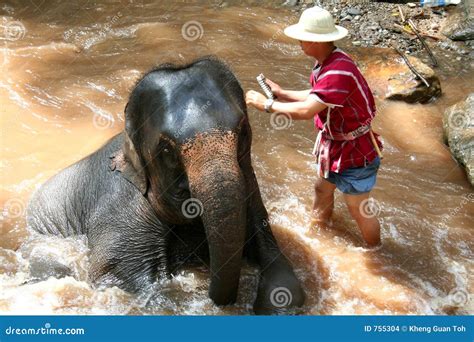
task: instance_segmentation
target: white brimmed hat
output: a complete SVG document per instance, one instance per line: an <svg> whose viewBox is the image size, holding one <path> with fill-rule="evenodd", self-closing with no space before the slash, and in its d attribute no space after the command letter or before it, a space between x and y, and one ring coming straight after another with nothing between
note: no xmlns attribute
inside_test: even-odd
<svg viewBox="0 0 474 342"><path fill-rule="evenodd" d="M347 29L334 24L334 20L330 13L326 10L317 6L314 6L303 11L298 23L290 26L285 29L284 32L287 36L301 41L320 42L326 42L335 41L344 38L348 33Z"/></svg>

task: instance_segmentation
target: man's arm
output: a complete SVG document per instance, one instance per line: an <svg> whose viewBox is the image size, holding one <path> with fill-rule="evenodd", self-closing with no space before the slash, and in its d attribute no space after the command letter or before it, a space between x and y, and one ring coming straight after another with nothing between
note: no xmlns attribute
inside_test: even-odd
<svg viewBox="0 0 474 342"><path fill-rule="evenodd" d="M302 101L289 102L285 103L284 102L274 101L272 108L272 112L280 112L288 114L292 119L297 120L308 120L314 117L315 113L317 113L327 108L327 105L317 101L314 97L310 96L306 96L306 98ZM264 111L264 104L266 100L265 96L255 91L251 90L246 93L246 101L248 105L251 105L261 111Z"/></svg>
<svg viewBox="0 0 474 342"><path fill-rule="evenodd" d="M310 93L311 89L303 90L299 91L282 89L281 86L269 79L266 79L267 84L269 85L273 93L277 96L279 101L280 100L289 102L300 101L304 101Z"/></svg>
<svg viewBox="0 0 474 342"><path fill-rule="evenodd" d="M299 91L282 89L276 94L275 95L279 98L277 99L290 102L299 101L305 101L309 94L310 94L311 88L310 89L304 90Z"/></svg>
<svg viewBox="0 0 474 342"><path fill-rule="evenodd" d="M292 119L297 120L308 120L313 118L315 114L328 107L324 104L317 101L313 98L307 96L304 101L286 102L288 103L279 102L275 101L272 106L272 112L279 112L288 114Z"/></svg>

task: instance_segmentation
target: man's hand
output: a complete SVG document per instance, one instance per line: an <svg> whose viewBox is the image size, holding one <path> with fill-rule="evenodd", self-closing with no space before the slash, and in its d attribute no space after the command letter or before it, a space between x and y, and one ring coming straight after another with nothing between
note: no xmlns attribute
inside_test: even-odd
<svg viewBox="0 0 474 342"><path fill-rule="evenodd" d="M276 83L267 78L266 77L266 82L270 87L274 95L277 97L281 96L281 92L282 88Z"/></svg>
<svg viewBox="0 0 474 342"><path fill-rule="evenodd" d="M246 94L246 103L247 105L251 105L253 106L260 111L264 111L264 104L267 98L262 94L253 90L249 90Z"/></svg>

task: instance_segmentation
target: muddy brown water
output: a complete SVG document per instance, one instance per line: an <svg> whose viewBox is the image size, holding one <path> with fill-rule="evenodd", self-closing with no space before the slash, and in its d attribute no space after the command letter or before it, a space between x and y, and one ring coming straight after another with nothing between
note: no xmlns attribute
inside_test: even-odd
<svg viewBox="0 0 474 342"><path fill-rule="evenodd" d="M184 269L172 279L163 281L137 297L117 288L93 287L87 282L88 252L84 237L61 239L55 237L29 236L24 222L27 199L38 186L58 171L92 152L124 127L123 111L130 89L143 72L161 62L183 63L201 55L215 54L228 62L246 89L257 88L254 76L262 72L285 87L299 89L308 88L308 77L313 61L301 53L298 45L282 36L281 28L297 20L297 15L289 10L242 5L221 6L217 1L194 4L154 4L142 2L76 2L48 1L27 3L6 1L0 5L0 25L8 30L0 41L1 170L0 285L0 313L40 314L250 314L256 286L255 270L244 268L238 304L224 308L216 307L207 296L208 274L204 268ZM473 193L462 170L452 159L442 140L441 115L444 109L473 91L471 64L453 73L448 57L439 69L444 95L430 105L413 105L383 101L384 83L391 69L380 62L381 50L350 50L365 65L363 69L376 94L379 114L373 125L384 138L385 154L374 195L382 228L383 247L378 250L365 250L355 225L337 193L333 230L308 230L315 172L311 151L315 135L311 122L296 122L282 130L268 115L251 109L249 114L254 134L253 161L265 203L270 215L278 242L293 263L309 297L305 309L305 314L456 314L474 312L469 296L473 289ZM37 255L46 255L63 260L74 269L73 277L32 282L29 266Z"/></svg>

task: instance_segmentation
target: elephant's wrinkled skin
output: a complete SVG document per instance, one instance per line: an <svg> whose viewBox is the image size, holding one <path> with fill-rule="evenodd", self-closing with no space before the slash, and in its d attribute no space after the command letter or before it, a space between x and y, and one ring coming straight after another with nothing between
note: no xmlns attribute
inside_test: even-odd
<svg viewBox="0 0 474 342"><path fill-rule="evenodd" d="M129 291L138 291L149 286L160 276L168 276L184 263L202 260L210 266L211 277L209 294L216 304L223 305L235 302L237 296L242 257L257 263L260 269L259 289L254 307L256 313L268 314L286 312L288 308L301 306L304 301L304 293L287 259L281 254L268 224L268 214L263 204L251 161L251 133L242 90L236 78L225 64L212 57L206 57L185 66L163 65L149 72L138 82L131 95L125 110L126 120L125 131L115 136L96 152L67 168L46 182L31 199L28 210L28 225L38 232L67 236L86 233L90 244L91 281L117 285ZM274 297L281 288L290 296L289 305L283 306ZM194 204L198 210L202 204L202 214L197 216L191 211Z"/></svg>

